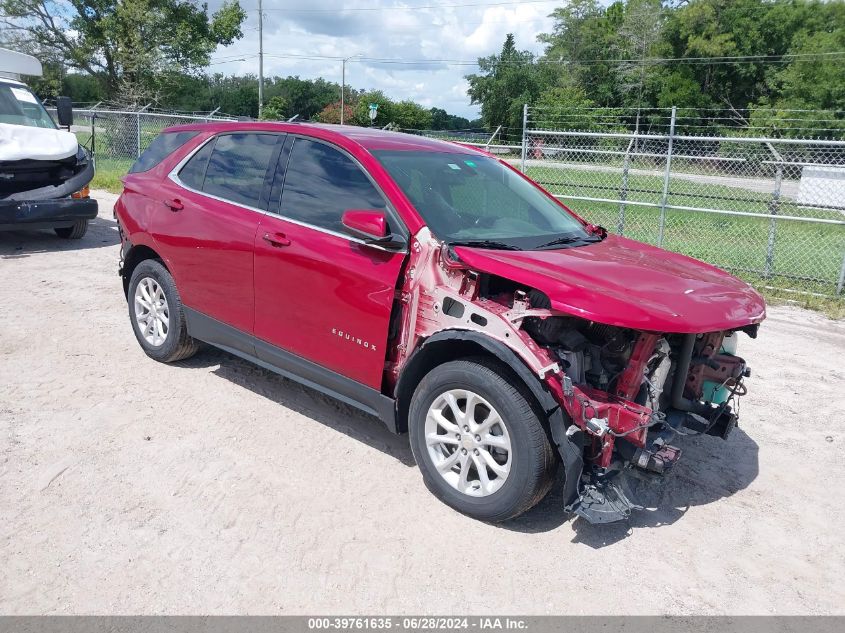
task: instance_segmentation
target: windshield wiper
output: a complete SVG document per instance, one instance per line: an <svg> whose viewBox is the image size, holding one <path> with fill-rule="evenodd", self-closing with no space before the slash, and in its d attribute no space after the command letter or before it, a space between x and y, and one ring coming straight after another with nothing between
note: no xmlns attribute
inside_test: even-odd
<svg viewBox="0 0 845 633"><path fill-rule="evenodd" d="M456 246L461 246L485 248L508 250L523 250L515 245L493 240L454 240L448 242L449 247Z"/></svg>
<svg viewBox="0 0 845 633"><path fill-rule="evenodd" d="M563 236L542 244L535 248L540 249L547 248L552 246L568 244L579 242L593 243L594 242L601 241L601 238L594 236Z"/></svg>

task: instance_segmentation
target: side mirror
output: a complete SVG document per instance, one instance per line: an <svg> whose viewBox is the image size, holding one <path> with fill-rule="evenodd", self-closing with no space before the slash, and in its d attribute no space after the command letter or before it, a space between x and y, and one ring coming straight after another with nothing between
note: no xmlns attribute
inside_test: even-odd
<svg viewBox="0 0 845 633"><path fill-rule="evenodd" d="M603 227L590 223L592 224L587 224L585 228L590 234L595 235L604 240L607 236L607 230Z"/></svg>
<svg viewBox="0 0 845 633"><path fill-rule="evenodd" d="M73 107L71 98L65 96L61 96L56 98L56 105L58 122L60 127L66 127L69 129L73 122Z"/></svg>
<svg viewBox="0 0 845 633"><path fill-rule="evenodd" d="M366 243L379 245L388 248L397 248L404 246L404 242L397 236L392 235L389 231L385 212L380 210L346 210L340 220L348 232L356 237L363 239Z"/></svg>

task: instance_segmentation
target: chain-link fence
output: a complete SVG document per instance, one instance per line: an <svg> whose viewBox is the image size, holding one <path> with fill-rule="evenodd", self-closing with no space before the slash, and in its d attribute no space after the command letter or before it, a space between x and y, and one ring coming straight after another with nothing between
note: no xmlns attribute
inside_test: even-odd
<svg viewBox="0 0 845 633"><path fill-rule="evenodd" d="M217 111L206 114L189 113L172 113L152 112L145 110L129 110L98 108L80 108L74 107L74 123L72 127L80 142L92 152L97 173L115 173L115 178L126 174L130 166L158 135L163 129L178 125L216 120L233 121L237 119L219 115ZM48 108L56 120L55 108Z"/></svg>
<svg viewBox="0 0 845 633"><path fill-rule="evenodd" d="M701 259L737 274L761 288L845 297L845 139L845 112L777 111L777 116L761 117L759 112L655 110L637 112L620 109L544 109L525 106L523 132L502 134L500 129L485 139L473 139L441 132L426 134L474 145L507 159L586 219L615 233Z"/></svg>
<svg viewBox="0 0 845 633"><path fill-rule="evenodd" d="M845 298L845 112L778 111L776 118L732 110L706 113L673 109L636 112L619 109L542 109L525 106L523 130L500 128L493 130L407 131L480 147L514 164L585 218L616 233L701 259L727 269L761 287ZM125 173L137 157L163 129L179 124L216 120L235 120L215 112L182 114L97 108L75 109L74 130L82 143L93 150L98 175L113 173L116 180ZM800 138L811 134L827 138Z"/></svg>
<svg viewBox="0 0 845 633"><path fill-rule="evenodd" d="M679 115L673 107L663 118L652 114L636 121L632 131L621 112L600 112L580 111L577 118L586 130L564 129L574 115L525 107L525 128L519 162L521 169L586 218L617 233L701 259L732 271L760 286L829 295L842 295L845 272L845 140L791 137L807 133L806 125L819 126L819 116L808 120L799 114L789 118L803 124L783 124L782 128L728 125L713 119L748 120L743 116L708 117ZM816 131L836 136L837 128L832 127Z"/></svg>

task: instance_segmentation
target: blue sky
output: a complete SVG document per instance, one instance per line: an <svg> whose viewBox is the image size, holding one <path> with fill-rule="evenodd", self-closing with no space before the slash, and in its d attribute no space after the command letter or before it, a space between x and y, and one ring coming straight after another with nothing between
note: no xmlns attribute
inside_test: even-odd
<svg viewBox="0 0 845 633"><path fill-rule="evenodd" d="M507 33L514 32L519 48L542 52L535 36L551 29L553 22L548 16L555 7L565 4L564 0L535 1L477 0L349 0L342 2L327 0L264 0L264 25L265 75L298 75L304 78L322 77L339 83L341 79L341 60L280 57L284 55L343 57L358 55L371 58L412 60L471 60L498 52ZM380 89L395 99L412 99L428 107L442 107L451 113L472 118L478 115L478 107L470 105L463 76L475 71L475 67L434 61L426 64L408 65L355 60L347 63L347 84L357 88ZM257 0L240 0L249 17L243 27L244 37L231 46L218 48L210 71L228 74L257 73L258 63ZM209 3L211 11L219 6L223 0L213 0Z"/></svg>

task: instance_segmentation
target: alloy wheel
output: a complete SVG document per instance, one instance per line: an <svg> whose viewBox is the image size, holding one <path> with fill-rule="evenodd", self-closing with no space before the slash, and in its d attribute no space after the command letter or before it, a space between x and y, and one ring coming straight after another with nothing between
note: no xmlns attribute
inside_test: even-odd
<svg viewBox="0 0 845 633"><path fill-rule="evenodd" d="M137 284L134 295L134 310L137 327L148 344L158 347L164 343L169 331L169 307L167 299L161 286L156 280L150 277L144 277Z"/></svg>
<svg viewBox="0 0 845 633"><path fill-rule="evenodd" d="M510 437L505 422L489 402L474 392L464 389L452 389L441 394L435 398L428 410L425 422L425 441L429 456L439 474L454 488L464 494L476 497L488 496L499 490L505 482L511 469L512 454Z"/></svg>

